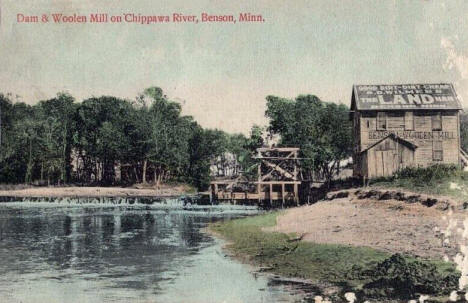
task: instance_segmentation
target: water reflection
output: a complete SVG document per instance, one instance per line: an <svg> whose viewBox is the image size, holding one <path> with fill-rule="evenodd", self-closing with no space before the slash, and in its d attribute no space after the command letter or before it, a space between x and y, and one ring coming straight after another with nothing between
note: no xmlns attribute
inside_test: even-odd
<svg viewBox="0 0 468 303"><path fill-rule="evenodd" d="M225 211L195 212L173 209L134 209L127 207L45 207L25 206L18 204L2 204L0 208L0 224L1 230L0 253L0 302L291 302L300 299L286 292L279 286L269 286L266 277L256 278L249 272L249 268L223 256L220 243L201 231L209 222L225 218L242 215L242 213Z"/></svg>

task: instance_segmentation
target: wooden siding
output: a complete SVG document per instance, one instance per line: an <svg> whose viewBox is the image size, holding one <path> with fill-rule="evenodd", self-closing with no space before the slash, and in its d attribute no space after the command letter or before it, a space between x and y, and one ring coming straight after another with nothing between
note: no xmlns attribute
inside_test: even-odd
<svg viewBox="0 0 468 303"><path fill-rule="evenodd" d="M380 151L376 153L377 149L366 154L360 152L368 148L380 140L393 133L398 137L412 143L417 147L410 157L403 152L404 161L405 165L426 166L438 163L449 164L459 164L459 150L460 146L459 123L458 111L454 110L441 111L442 130L433 130L432 116L437 112L434 111L420 110L412 111L414 129L405 129L405 111L387 111L386 130L381 130L377 129L377 111L358 111L354 113L354 126L355 144L354 148L355 156L355 175L387 175L386 171L392 171L386 155ZM434 141L441 141L443 153L442 161L434 161L433 156L433 151ZM378 156L385 158L383 162L384 167L376 168L372 168Z"/></svg>
<svg viewBox="0 0 468 303"><path fill-rule="evenodd" d="M372 178L386 176L390 176L402 168L413 165L414 161L414 150L397 141L391 137L387 137L386 139L364 152L366 161L365 174L367 177Z"/></svg>

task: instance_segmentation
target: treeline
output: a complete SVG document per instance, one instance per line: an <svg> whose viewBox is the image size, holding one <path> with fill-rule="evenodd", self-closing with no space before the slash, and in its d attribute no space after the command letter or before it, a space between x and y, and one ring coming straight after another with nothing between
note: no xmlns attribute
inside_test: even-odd
<svg viewBox="0 0 468 303"><path fill-rule="evenodd" d="M253 125L249 136L238 134L228 134L220 130L203 129L192 117L181 115L181 104L168 100L159 87L152 87L147 89L134 100L125 100L110 96L94 97L77 103L71 95L61 93L54 98L30 105L20 102L13 102L10 95L0 95L0 183L79 184L111 185L115 184L156 183L175 181L191 183L200 189L205 189L210 180L210 174L216 177L242 175L255 180L258 162L254 158L256 148L265 145L264 138L268 138L276 146L300 147L301 176L303 180L329 180L340 171L340 160L349 158L352 154L352 125L349 119L349 109L346 105L323 101L313 95L299 95L295 100L268 95L265 114L269 119L269 124L265 129ZM461 113L461 147L468 151L468 114Z"/></svg>
<svg viewBox="0 0 468 303"><path fill-rule="evenodd" d="M192 117L181 115L181 105L167 99L160 88L152 87L147 89L133 101L107 96L87 99L77 103L72 96L61 92L56 98L38 102L34 105L11 101L11 95L0 95L1 124L0 139L0 183L67 184L71 183L109 185L115 184L156 183L171 181L188 182L201 189L206 187L210 179L210 164L218 162L228 152L234 156L237 166L246 167L252 163L251 151L262 144L254 130L254 136L250 138L243 135L231 135L219 130L203 129Z"/></svg>

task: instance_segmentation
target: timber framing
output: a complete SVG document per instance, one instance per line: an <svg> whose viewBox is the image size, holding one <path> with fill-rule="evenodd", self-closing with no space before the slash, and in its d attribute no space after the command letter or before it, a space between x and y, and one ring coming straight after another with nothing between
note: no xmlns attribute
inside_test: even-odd
<svg viewBox="0 0 468 303"><path fill-rule="evenodd" d="M271 148L258 148L256 158L258 162L257 169L257 180L243 180L242 175L232 180L216 180L211 182L210 187L210 195L213 200L228 200L235 203L242 201L273 205L274 202L280 201L281 205L290 204L299 205L299 189L302 182L299 177L299 173L298 156L299 148L291 147L275 147Z"/></svg>

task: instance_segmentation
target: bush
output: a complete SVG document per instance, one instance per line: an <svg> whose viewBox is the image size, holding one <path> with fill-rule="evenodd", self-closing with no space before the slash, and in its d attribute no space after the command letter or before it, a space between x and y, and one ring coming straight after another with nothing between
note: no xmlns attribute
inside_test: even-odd
<svg viewBox="0 0 468 303"><path fill-rule="evenodd" d="M403 170L399 171L396 175L397 178L411 178L421 180L425 182L428 182L436 180L440 180L457 175L460 169L455 165L451 165L435 164L437 165L430 166L426 168L416 167L418 168L410 167L404 168Z"/></svg>
<svg viewBox="0 0 468 303"><path fill-rule="evenodd" d="M413 298L418 294L427 294L434 295L447 294L458 288L458 279L460 275L453 270L444 274L438 270L435 264L426 262L416 261L410 261L399 254L395 254L379 263L373 268L365 270L357 267L353 267L353 274L361 279L365 279L370 281L362 286L361 295L363 297L408 299Z"/></svg>
<svg viewBox="0 0 468 303"><path fill-rule="evenodd" d="M405 180L405 182L409 182L417 186L422 186L445 180L452 177L460 177L463 179L466 177L461 169L457 165L438 164L427 167L406 167L399 171L391 177L384 177L375 179L371 182L372 184L384 182L394 182L398 183L398 181Z"/></svg>

